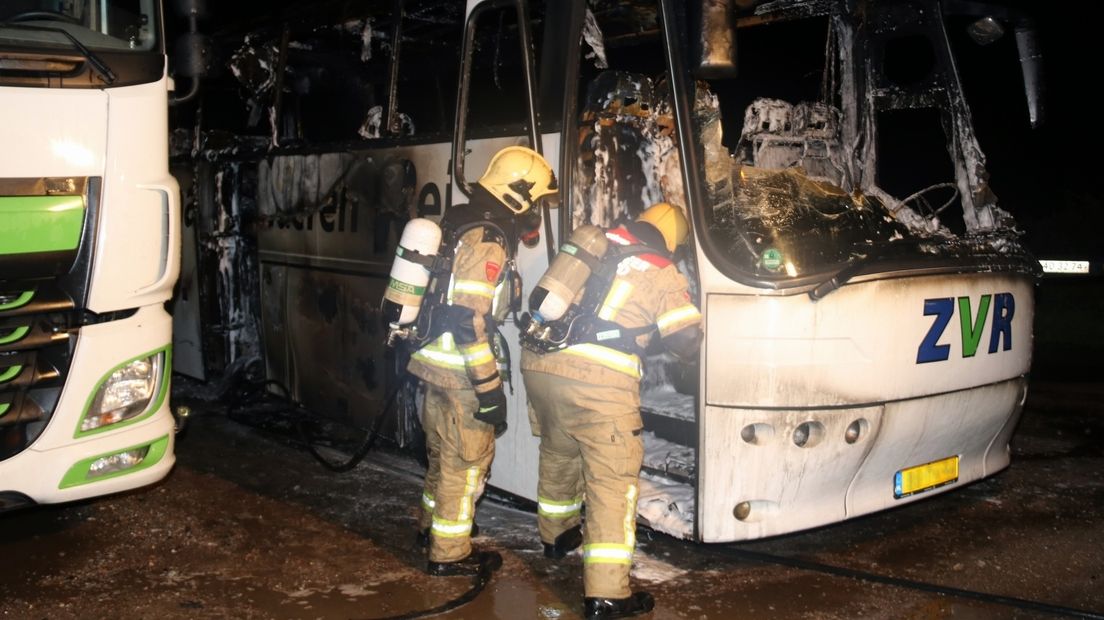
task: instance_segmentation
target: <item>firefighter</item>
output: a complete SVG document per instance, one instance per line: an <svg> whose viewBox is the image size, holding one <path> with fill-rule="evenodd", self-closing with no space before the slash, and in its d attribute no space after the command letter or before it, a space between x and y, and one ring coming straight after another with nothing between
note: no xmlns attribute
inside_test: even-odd
<svg viewBox="0 0 1104 620"><path fill-rule="evenodd" d="M545 556L558 560L582 543L586 618L626 617L646 613L655 606L650 593L630 591L629 576L634 548L639 472L643 458L642 421L639 410L640 354L656 330L667 349L680 359L692 359L700 345L700 313L688 294L688 282L672 262L673 251L688 237L688 224L680 209L664 202L646 209L635 222L605 232L611 247L644 246L643 253L615 254L616 272L591 311L596 327L564 342L564 349L542 353L528 346L522 352L522 372L530 404L529 419L540 441L538 520ZM619 330L630 335L628 343L609 336ZM581 512L585 497L586 511L585 529L581 527Z"/></svg>
<svg viewBox="0 0 1104 620"><path fill-rule="evenodd" d="M472 553L471 539L475 505L481 494L493 458L495 438L506 430L506 401L496 355L492 349L495 333L492 306L500 286L516 251L519 238L528 245L535 244L541 216L533 204L557 190L550 165L536 152L524 147L508 147L498 152L474 187L469 205L452 206L443 218L444 244L452 244L452 268L443 302L436 311L445 330L413 354L407 369L424 382L423 416L429 465L423 490L419 540L429 544L427 572L435 576L470 575L488 567L493 570L502 563L496 552Z"/></svg>

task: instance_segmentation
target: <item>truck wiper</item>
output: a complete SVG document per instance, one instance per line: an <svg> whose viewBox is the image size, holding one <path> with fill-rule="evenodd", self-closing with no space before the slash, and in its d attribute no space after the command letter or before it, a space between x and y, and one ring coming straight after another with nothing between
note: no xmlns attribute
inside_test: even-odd
<svg viewBox="0 0 1104 620"><path fill-rule="evenodd" d="M0 22L0 28L5 28L21 30L50 32L59 33L66 37L87 61L90 66L108 86L116 80L116 75L107 64L69 32L61 28L42 26L34 26L20 23L8 22Z"/></svg>

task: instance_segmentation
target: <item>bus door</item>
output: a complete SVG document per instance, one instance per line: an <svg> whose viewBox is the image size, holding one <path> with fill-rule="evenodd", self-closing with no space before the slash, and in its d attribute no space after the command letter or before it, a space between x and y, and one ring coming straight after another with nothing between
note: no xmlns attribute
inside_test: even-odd
<svg viewBox="0 0 1104 620"><path fill-rule="evenodd" d="M538 79L541 70L538 61L563 52L554 45L549 55L545 29L550 19L559 24L559 17L546 15L544 1L493 0L485 2L469 2L463 42L452 156L452 204L465 203L473 185L485 171L493 155L506 146L525 145L541 153L555 169L559 160L558 136L550 131L558 121L560 86L550 79ZM527 403L520 371L518 328L509 320L499 327L509 350L509 360L500 360L500 371L507 381L508 431L496 441L495 461L489 482L493 486L522 497L536 499L538 439L531 434L527 413ZM535 248L519 247L515 261L524 285L524 300L546 268L558 242L553 221L556 212L546 205L542 211L541 241Z"/></svg>

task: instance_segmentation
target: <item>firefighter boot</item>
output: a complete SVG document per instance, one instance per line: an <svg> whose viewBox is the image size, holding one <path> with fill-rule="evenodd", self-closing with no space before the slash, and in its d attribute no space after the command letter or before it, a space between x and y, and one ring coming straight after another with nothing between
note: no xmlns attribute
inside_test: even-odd
<svg viewBox="0 0 1104 620"><path fill-rule="evenodd" d="M633 593L630 597L620 599L585 597L585 619L621 618L634 616L646 613L652 610L654 606L654 598L650 593L643 591Z"/></svg>
<svg viewBox="0 0 1104 620"><path fill-rule="evenodd" d="M430 528L426 527L418 531L416 535L416 546L424 549L429 547L431 540ZM473 539L479 535L479 527L477 523L473 522L470 535Z"/></svg>
<svg viewBox="0 0 1104 620"><path fill-rule="evenodd" d="M427 573L432 576L466 576L489 575L502 566L502 559L499 553L492 551L481 551L472 553L459 561L451 562L439 562L429 561L427 565Z"/></svg>
<svg viewBox="0 0 1104 620"><path fill-rule="evenodd" d="M583 537L580 525L576 525L558 535L553 543L543 543L544 553L544 557L552 559L561 559L565 557L567 553L579 547L583 541Z"/></svg>

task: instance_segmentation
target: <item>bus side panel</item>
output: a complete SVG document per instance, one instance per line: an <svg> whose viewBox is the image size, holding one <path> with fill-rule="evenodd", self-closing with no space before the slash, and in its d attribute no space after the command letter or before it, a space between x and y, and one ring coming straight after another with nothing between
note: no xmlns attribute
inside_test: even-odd
<svg viewBox="0 0 1104 620"><path fill-rule="evenodd" d="M383 346L386 335L379 311L396 245L408 214L387 210L380 205L382 171L389 164L405 160L412 164L416 181L408 205L417 215L438 216L443 208L448 180L449 144L439 143L352 152L282 155L254 164L243 164L239 177L251 176L243 167L256 164L257 202L261 223L258 233L260 272L261 331L267 378L285 386L290 396L310 409L363 428L371 427L381 410L394 368ZM395 436L394 424L380 429L387 436Z"/></svg>
<svg viewBox="0 0 1104 620"><path fill-rule="evenodd" d="M377 209L371 180L350 167L357 161L378 163L395 158L409 159L418 171L414 198L419 214L425 205L443 207L447 192L450 145L442 143L369 150L348 154L278 156L258 169L258 206L264 222L258 236L261 266L262 331L268 378L284 383L295 398L314 411L325 412L362 427L369 427L382 406L387 384L385 374L393 371L382 347L384 336L378 312L400 230L395 227L381 252L374 242ZM507 388L509 431L496 441L496 459L490 483L498 488L529 498L535 498L537 473L537 439L531 434L522 379L516 327L509 323L500 327L511 348L512 389ZM522 137L470 140L466 166L471 183L481 175L494 154L503 147L527 143ZM544 238L536 248L519 248L517 260L527 296L548 264ZM347 184L367 183L358 190L365 200L350 199L357 188L344 190L343 204L319 209L318 204L335 175ZM556 162L556 136L545 136L545 156ZM467 202L454 186L452 202ZM437 220L441 210L425 209L427 215ZM337 175L326 171L334 165L341 169ZM291 157L316 161L291 162Z"/></svg>

